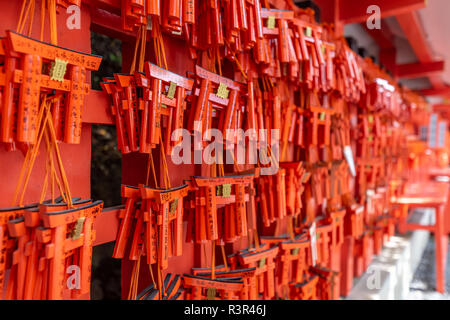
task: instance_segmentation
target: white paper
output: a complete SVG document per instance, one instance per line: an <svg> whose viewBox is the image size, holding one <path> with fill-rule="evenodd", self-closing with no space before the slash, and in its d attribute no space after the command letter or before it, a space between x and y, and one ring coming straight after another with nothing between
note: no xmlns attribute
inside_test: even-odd
<svg viewBox="0 0 450 320"><path fill-rule="evenodd" d="M356 170L353 155L352 150L350 146L345 146L343 152L344 150L344 155L349 167L350 172L354 178L356 175Z"/></svg>
<svg viewBox="0 0 450 320"><path fill-rule="evenodd" d="M313 266L317 265L316 264L317 258L317 254L316 235L316 226L315 221L309 229L309 231L311 242L312 261Z"/></svg>
<svg viewBox="0 0 450 320"><path fill-rule="evenodd" d="M440 121L439 124L439 140L438 147L441 148L445 147L445 138L447 130L447 122L445 121Z"/></svg>
<svg viewBox="0 0 450 320"><path fill-rule="evenodd" d="M430 148L435 148L436 146L437 131L437 127L438 115L436 114L432 114L430 118L429 133L428 140L428 144Z"/></svg>

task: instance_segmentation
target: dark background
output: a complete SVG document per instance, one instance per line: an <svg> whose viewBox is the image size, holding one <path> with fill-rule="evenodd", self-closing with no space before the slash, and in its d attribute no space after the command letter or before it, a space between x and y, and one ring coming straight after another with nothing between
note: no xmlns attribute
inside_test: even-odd
<svg viewBox="0 0 450 320"><path fill-rule="evenodd" d="M91 198L98 200L103 200L105 207L109 207L121 204L120 186L121 184L121 154L117 147L116 133L115 126L109 125L92 125L91 136L92 145L91 157ZM114 242L94 247L93 251L92 272L91 299L98 300L115 300L121 298L121 261L112 257ZM93 90L101 90L100 83L103 77L110 77L115 73L121 72L122 61L121 48L123 43L119 40L95 33L91 33L91 43L92 53L103 57L101 65L98 71L92 72L91 83Z"/></svg>

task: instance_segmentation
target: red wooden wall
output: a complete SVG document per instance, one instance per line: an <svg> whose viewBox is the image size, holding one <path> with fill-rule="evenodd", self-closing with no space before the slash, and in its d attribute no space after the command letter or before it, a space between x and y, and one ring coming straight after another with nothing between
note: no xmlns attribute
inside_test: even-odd
<svg viewBox="0 0 450 320"><path fill-rule="evenodd" d="M82 140L80 145L75 145L61 144L61 153L72 193L82 197L90 197L90 189L91 129L89 124L83 124ZM2 182L0 185L0 206L5 207L10 206L15 188L24 159L24 155L20 151L8 152L0 146L0 170ZM82 8L81 26L81 30L70 30L66 28L66 21L67 15L65 11L61 12L58 16L58 45L82 52L90 52L91 48L90 43L90 16L88 7ZM6 30L16 30L18 20L22 1L16 1L0 0L1 15L0 24L0 37L6 36ZM39 200L45 169L45 154L40 154L37 158L24 201L30 203ZM39 38L40 32L40 19L35 18L34 23L32 37ZM44 41L49 42L49 32L47 23ZM40 5L36 5L36 17L40 17ZM90 81L90 74L87 81Z"/></svg>
<svg viewBox="0 0 450 320"><path fill-rule="evenodd" d="M66 21L69 16L64 9L59 8L58 17L58 46L88 53L92 52L90 36L91 31L119 38L123 41L123 72L128 72L131 63L135 39L128 33L121 32L117 7L119 1L83 1L81 9L81 30L69 30L66 26ZM77 145L60 144L61 155L73 196L90 198L91 142L91 124L113 124L113 119L108 115L109 100L103 92L92 90L87 97L83 112L83 127L81 143ZM7 152L4 148L0 148L0 172L3 180L0 186L0 207L10 207L15 187L24 159L24 154L20 151ZM192 267L209 266L211 248L185 243L183 250L183 256L170 258L168 272L181 274L190 272ZM164 36L168 67L170 71L183 75L194 70L194 62L190 60L184 40ZM145 183L147 156L140 154L123 155L122 166L122 182L131 185ZM117 208L105 208L95 222L96 236L96 245L114 241L117 233L119 222ZM16 30L22 1L0 0L1 15L0 24L0 36L6 36L6 30ZM45 152L37 157L24 202L31 203L39 200L45 172ZM178 185L195 174L206 174L206 167L194 169L194 165L173 165L169 157L167 159L172 186ZM122 296L126 298L129 286L130 272L132 264L124 260L122 264ZM40 38L40 3L37 2L31 38ZM140 291L150 283L148 268L143 262L141 266ZM154 62L152 58L152 46L149 41L147 48L147 58ZM46 24L44 42L50 42L48 24ZM247 240L241 240L237 247L247 247ZM101 11L101 7L110 11ZM90 73L87 79L90 83ZM220 257L219 251L216 256Z"/></svg>

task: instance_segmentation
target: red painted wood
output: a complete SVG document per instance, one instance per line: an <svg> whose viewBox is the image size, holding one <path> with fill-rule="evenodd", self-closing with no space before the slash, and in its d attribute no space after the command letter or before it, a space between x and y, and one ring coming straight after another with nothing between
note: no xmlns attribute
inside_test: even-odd
<svg viewBox="0 0 450 320"><path fill-rule="evenodd" d="M90 197L90 189L91 133L89 125L83 125L81 144L77 145L60 144L61 155L71 188L73 196ZM81 13L81 30L68 30L66 27L66 20L68 16L65 11L61 10L57 17L58 21L58 44L61 46L84 52L91 53L90 42L90 16L87 8L82 8ZM2 174L2 181L7 183L0 184L0 191L2 195L0 198L0 207L10 206L24 157L20 151L6 152L2 145L0 148L0 171ZM25 202L29 203L38 201L40 196L43 178L45 172L44 159L44 154L40 154L37 158L35 166L29 184L25 198ZM11 14L2 14L2 19L0 19L0 36L5 36L5 30L16 28L17 23L20 10L21 1L13 1L1 0L0 3L3 13L7 12ZM40 23L39 19L34 19L33 30L32 37L39 38ZM48 42L49 38L48 22L44 40ZM36 6L36 16L40 16L40 6ZM87 81L90 82L90 74Z"/></svg>
<svg viewBox="0 0 450 320"><path fill-rule="evenodd" d="M121 0L83 0L83 3L90 4L94 7L113 12L120 14L120 4Z"/></svg>
<svg viewBox="0 0 450 320"><path fill-rule="evenodd" d="M94 229L96 232L96 237L94 242L94 246L104 244L113 241L115 241L117 234L119 226L119 211L121 206L117 207L113 207L104 209L96 218L94 225Z"/></svg>
<svg viewBox="0 0 450 320"><path fill-rule="evenodd" d="M90 177L91 145L90 141L91 131L89 125L83 125L82 133L82 137L80 145L74 145L60 144L60 150L62 159L69 183L72 195L86 198L90 198ZM0 207L6 207L10 206L23 162L24 156L21 151L7 152L2 148L0 151L0 172L2 172L2 180L3 182L0 186L0 191L3 195L0 198ZM45 159L46 153L45 148L41 148L41 152L37 157L24 200L24 203L31 203L39 201L45 172ZM50 190L47 194L47 198L51 197Z"/></svg>
<svg viewBox="0 0 450 320"><path fill-rule="evenodd" d="M128 70L134 45L134 38L132 33L123 32L120 28L118 13L119 0L94 0L83 2L91 6L83 6L82 29L71 31L64 29L66 14L62 10L59 15L59 26L62 26L57 36L61 45L90 53L90 41L89 26L95 31L119 38L123 40L123 60L124 72ZM109 101L104 93L92 91L86 101L83 117L84 122L82 143L78 146L62 145L63 158L74 195L89 197L90 183L90 123L114 124L108 110ZM186 243L183 247L183 257L170 258L168 272L179 273L189 272L192 267L201 267L210 266L210 248ZM165 37L166 52L169 70L184 75L186 70L193 71L194 62L188 59L187 47L184 41ZM339 264L342 272L341 293L346 296L352 287L353 277L353 258L354 243L351 237L345 239L341 257L333 256L333 264L337 269ZM95 246L115 239L119 222L117 208L103 210L94 225L97 235ZM134 185L145 182L147 156L140 154L131 154L123 157L123 183ZM8 153L0 150L0 170L5 172L5 181L16 181L23 157L19 152ZM172 186L181 184L183 180L195 174L207 175L207 167L196 168L192 165L173 165L168 158L168 163ZM349 7L349 1L341 0L334 0L335 9L328 8L327 15L334 14L334 20L338 21L336 14L353 18L358 15L357 11L365 1L357 3L351 0L353 8ZM395 14L409 10L423 1L404 0L393 3L386 1L379 1L387 11L383 14ZM132 263L124 259L122 266L122 297L127 298ZM150 274L144 261L141 266L140 290L150 283ZM6 12L18 12L20 2L0 0ZM0 30L15 27L14 14L0 22ZM43 173L42 156L38 160L36 171L32 178L34 182L39 181ZM38 183L33 183L33 187L30 191L29 198L34 199L40 192ZM232 246L233 251L248 246L248 239L243 239ZM13 184L0 187L0 191L10 192L14 188ZM277 233L285 232L285 222L277 224ZM160 168L160 157L155 155L156 166ZM361 260L361 268L371 260L366 257L365 261ZM153 54L149 52L146 57L152 61ZM377 4L377 1L370 1L370 4ZM92 25L90 25L90 13L92 17ZM399 3L405 5L401 9ZM147 47L151 51L152 46ZM344 10L348 7L349 11Z"/></svg>
<svg viewBox="0 0 450 320"><path fill-rule="evenodd" d="M446 85L444 87L440 88L434 88L419 90L419 93L425 96L450 96L450 86Z"/></svg>
<svg viewBox="0 0 450 320"><path fill-rule="evenodd" d="M420 62L432 62L433 60L431 49L430 49L418 15L416 12L409 12L396 17L406 37L409 41L411 46L417 57Z"/></svg>
<svg viewBox="0 0 450 320"><path fill-rule="evenodd" d="M428 63L433 61L434 59L432 51L429 45L417 12L407 12L396 17L402 29L412 48L418 59L422 63ZM431 75L429 79L434 89L443 89L447 87L444 84L441 76L437 75Z"/></svg>
<svg viewBox="0 0 450 320"><path fill-rule="evenodd" d="M441 176L450 177L450 168L434 168L429 170L429 175L432 177L436 177ZM450 104L449 106L444 105L444 107L450 108ZM435 105L434 108L436 107ZM433 109L435 110L437 109ZM434 111L436 112L438 111Z"/></svg>
<svg viewBox="0 0 450 320"><path fill-rule="evenodd" d="M425 205L425 204L434 206L439 205L445 204L447 200L448 192L448 185L442 183L432 182L427 183L413 184L406 186L404 194L399 197L393 197L390 203L402 205L406 204L411 207L416 206Z"/></svg>
<svg viewBox="0 0 450 320"><path fill-rule="evenodd" d="M380 63L383 67L392 72L394 72L396 63L396 54L397 52L395 47L391 48L383 49L381 49L379 53L379 57Z"/></svg>
<svg viewBox="0 0 450 320"><path fill-rule="evenodd" d="M433 107L433 111L434 113L438 113L440 117L450 122L450 104L440 104L438 105L434 105ZM447 176L447 174L444 174L444 176ZM431 171L430 174L432 173Z"/></svg>
<svg viewBox="0 0 450 320"><path fill-rule="evenodd" d="M175 273L177 274L190 273L193 267L209 266L209 260L211 249L189 243L184 243L183 248L183 255L179 257L173 257L169 259L169 267L163 273ZM189 59L188 49L184 41L170 37L164 37L165 51L169 70L182 75L186 75L186 71L194 71L194 62ZM122 183L132 185L137 185L141 183L145 183L148 157L147 155L136 153L124 155L122 159ZM168 171L169 169L171 186L181 185L184 181L197 174L206 174L206 166L196 169L193 164L181 165L174 165L169 157L167 157ZM122 263L122 298L127 299L131 274L133 262L123 258ZM134 42L124 42L122 46L123 68L123 72L127 72L132 59L132 54L134 50ZM147 264L143 261L140 268L141 271L138 291L143 289L151 283L150 273ZM162 178L160 171L161 165L159 151L153 153L157 173L159 186L161 186ZM154 61L152 51L152 46L148 46L147 59ZM186 222L184 222L184 234L187 230ZM204 251L206 250L208 258L205 259ZM149 183L154 183L152 178Z"/></svg>
<svg viewBox="0 0 450 320"><path fill-rule="evenodd" d="M134 41L135 35L131 32L123 31L121 27L121 19L119 15L113 12L104 10L104 9L92 5L90 6L92 21L91 27L93 31L99 33L122 40L130 41Z"/></svg>
<svg viewBox="0 0 450 320"><path fill-rule="evenodd" d="M340 273L339 275L334 278L334 285L332 295L336 300L340 295L342 279L341 275L342 273L341 263L342 249L343 245L340 245L335 248L331 253L330 251L330 265L332 270Z"/></svg>
<svg viewBox="0 0 450 320"><path fill-rule="evenodd" d="M91 90L89 94L86 98L86 102L83 108L83 123L96 124L107 124L111 125L115 123L110 110L110 102L108 96L102 91L95 90Z"/></svg>
<svg viewBox="0 0 450 320"><path fill-rule="evenodd" d="M403 205L403 212L408 212L408 209L419 208L431 208L435 209L435 224L429 227L429 232L433 231L436 249L435 253L436 273L436 291L443 293L445 290L445 271L448 242L448 236L445 223L446 223L445 216L448 210L448 205L447 201L449 194L449 183L429 182L428 183L414 184L407 186L403 196L392 200L391 203ZM400 220L399 225L399 230L405 231L407 230L424 229L423 226L407 223L407 217L403 216Z"/></svg>
<svg viewBox="0 0 450 320"><path fill-rule="evenodd" d="M347 236L344 240L341 250L341 258L340 262L341 266L340 271L341 272L340 277L340 295L344 297L348 296L353 286L353 282L354 266L353 262L354 242L354 238L351 236Z"/></svg>
<svg viewBox="0 0 450 320"><path fill-rule="evenodd" d="M416 63L397 65L396 68L396 76L400 78L415 78L424 77L440 73L444 71L445 62L441 60L442 61L436 61L428 63Z"/></svg>
<svg viewBox="0 0 450 320"><path fill-rule="evenodd" d="M72 195L86 198L90 197L91 142L91 128L89 124L83 124L81 141L79 145L60 144L60 152L71 190ZM90 14L87 6L83 6L81 10L81 29L67 30L66 21L69 16L66 11L60 8L57 15L58 30L57 35L59 46L87 53L91 53L90 38ZM21 151L7 152L0 144L0 171L2 175L2 182L0 186L0 207L6 207L11 205L14 191L23 162L24 156ZM37 202L40 196L45 169L45 148L43 147L37 158L24 201L26 203ZM0 5L2 13L2 19L0 19L0 36L5 36L5 30L15 30L17 25L22 1L13 1L1 0ZM40 5L36 5L32 37L39 39L40 33L40 19L35 17L40 17ZM44 36L44 41L49 42L49 25L47 21ZM64 299L71 299L70 291L66 289ZM90 111L87 103L84 112L84 117ZM90 299L88 294L77 299ZM86 82L90 84L90 73L88 73ZM103 236L102 231L98 232L101 240ZM49 192L46 197L51 197Z"/></svg>
<svg viewBox="0 0 450 320"><path fill-rule="evenodd" d="M346 0L315 0L315 3L320 7L321 13L321 18L322 22L333 23L335 27L336 36L344 35L344 25L340 19L340 2L344 1Z"/></svg>
<svg viewBox="0 0 450 320"><path fill-rule="evenodd" d="M450 206L449 208L450 200L450 192L449 195L449 199L447 200L447 204L445 208L444 218L445 222L445 228L444 230L447 235L450 235Z"/></svg>

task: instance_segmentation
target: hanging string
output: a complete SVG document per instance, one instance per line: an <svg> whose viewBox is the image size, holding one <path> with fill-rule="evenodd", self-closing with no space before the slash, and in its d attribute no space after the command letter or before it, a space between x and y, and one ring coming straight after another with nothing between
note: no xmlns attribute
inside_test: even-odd
<svg viewBox="0 0 450 320"><path fill-rule="evenodd" d="M219 73L219 75L222 75L222 70L221 65L222 63L220 55L220 51L219 47L216 47L217 62Z"/></svg>
<svg viewBox="0 0 450 320"><path fill-rule="evenodd" d="M162 299L162 298L165 294L164 290L165 290L164 286L162 284L162 271L159 260L157 264L158 268L158 286L160 293L160 299Z"/></svg>
<svg viewBox="0 0 450 320"><path fill-rule="evenodd" d="M19 29L22 23L22 21L24 18L24 14L26 3L28 1L24 0L22 2L21 10L20 11L18 23L16 29L17 32L19 32Z"/></svg>
<svg viewBox="0 0 450 320"><path fill-rule="evenodd" d="M47 160L46 165L46 169L44 181L42 191L41 190L40 203L41 203L45 200L45 196L47 192L48 179L49 175L49 164Z"/></svg>
<svg viewBox="0 0 450 320"><path fill-rule="evenodd" d="M52 148L53 148L52 144L49 140L48 133L46 130L44 133L44 137L46 144L47 153L46 170L44 181L44 183L41 194L40 201L41 202L43 202L47 193L48 184L50 184L51 192L51 203L54 203L54 170L55 170L53 165ZM63 193L63 189L60 189L61 194Z"/></svg>
<svg viewBox="0 0 450 320"><path fill-rule="evenodd" d="M160 58L159 47L159 43L156 38L157 37L153 37L153 44L155 52L156 63L159 67L161 65Z"/></svg>
<svg viewBox="0 0 450 320"><path fill-rule="evenodd" d="M149 270L151 277L153 285L155 289L158 289L154 277L152 266L151 264L148 264L149 268Z"/></svg>
<svg viewBox="0 0 450 320"><path fill-rule="evenodd" d="M142 36L141 47L139 65L139 69L137 69L141 72L143 72L144 68L145 57L146 47L147 35L147 31L146 26L143 26L141 27L142 31Z"/></svg>
<svg viewBox="0 0 450 320"><path fill-rule="evenodd" d="M168 70L163 39L159 24L157 17L153 17L154 20L152 20L154 46L157 65L160 67L164 64L164 68ZM161 152L163 159L163 163L167 164L163 150L164 150L164 146L161 135L160 136L160 142Z"/></svg>
<svg viewBox="0 0 450 320"><path fill-rule="evenodd" d="M135 283L133 296L133 300L136 300L137 296L138 285L139 281L140 267L140 265L142 253L141 251L138 255L138 259L136 263L137 264L135 280Z"/></svg>
<svg viewBox="0 0 450 320"><path fill-rule="evenodd" d="M234 52L230 51L234 59L233 60L236 64L236 65L241 73L241 74L245 80L247 80L247 76L241 65ZM229 41L225 39L225 43L230 47Z"/></svg>
<svg viewBox="0 0 450 320"><path fill-rule="evenodd" d="M211 279L215 280L215 240L212 240L211 249L212 253L211 251Z"/></svg>
<svg viewBox="0 0 450 320"><path fill-rule="evenodd" d="M46 177L49 181L50 179L51 197L51 201L53 204L54 198L54 181L53 170L54 170L51 153L53 147L49 140L48 134L46 131L44 135L47 151L47 167L48 169L46 173ZM43 189L42 193L41 202L42 202L47 190L47 189L46 185Z"/></svg>
<svg viewBox="0 0 450 320"><path fill-rule="evenodd" d="M44 94L41 99L37 122L38 133L36 143L31 146L27 151L19 176L18 182L13 197L13 203L22 206L25 194L43 137L47 148L47 155L45 175L41 192L40 201L44 201L49 185L51 189L51 200L54 201L55 195L55 181L59 189L62 197L69 209L73 207L68 180L63 166L51 115L51 104L61 97L49 99ZM46 5L47 5L49 14L50 34L50 40L52 44L57 45L56 0L41 0L41 6L40 29L40 39L43 40L44 36ZM23 33L26 24L28 23L27 35L31 36L33 27L36 3L35 0L28 1L24 0L21 7L17 28L18 33ZM56 158L60 175L62 180L62 185L59 179L55 167L53 159L53 153Z"/></svg>
<svg viewBox="0 0 450 320"><path fill-rule="evenodd" d="M54 144L51 142L47 132L44 133L44 139L45 137L48 152L48 156L47 157L50 168L51 182L51 199L53 204L55 197L54 191L54 187L55 181L57 185L61 195L62 196L64 201L67 203L65 197L65 193L57 174L56 175L56 171L54 163L53 154Z"/></svg>
<svg viewBox="0 0 450 320"><path fill-rule="evenodd" d="M20 172L18 182L14 193L12 205L17 205L17 201L21 187L22 187L22 191L26 186L22 186L23 180L26 175L28 175L34 164L35 157L33 157L36 149L34 148L37 146L33 146L29 148L26 154L25 159ZM43 129L43 122L42 120L44 112L47 108L48 101L46 96L43 96L41 106L39 110L37 122L38 124L38 137L41 136L41 132Z"/></svg>
<svg viewBox="0 0 450 320"><path fill-rule="evenodd" d="M16 205L17 198L20 191L20 186L22 185L22 181L24 177L25 173L27 169L30 164L32 150L30 147L27 151L24 162L22 166L21 170L19 174L19 177L13 197L12 206Z"/></svg>
<svg viewBox="0 0 450 320"><path fill-rule="evenodd" d="M22 33L25 25L28 18L32 3L32 0L30 0L24 13L22 11L21 14L21 15L19 18L19 22L17 30L18 33ZM23 16L22 14L23 13Z"/></svg>
<svg viewBox="0 0 450 320"><path fill-rule="evenodd" d="M139 54L138 71L143 72L144 67L146 46L147 36L147 30L146 26L141 26L138 31L132 63L130 69L130 74L135 73L136 65L138 48L140 48ZM149 183L150 177L150 167L152 170L153 178L155 187L158 188L158 184L156 176L156 172L152 152L151 150L148 157L147 166L146 185L150 184ZM154 46L156 49L156 43L154 38Z"/></svg>
<svg viewBox="0 0 450 320"><path fill-rule="evenodd" d="M146 26L140 26L137 33L135 46L132 63L130 69L130 74L135 73L136 69L136 64L138 64L138 72L142 72L144 68L145 53L146 43L146 35L147 31ZM128 300L136 300L139 281L140 265L141 258L142 254L142 247L138 254L138 259L134 263L132 271L132 276L128 296ZM155 186L158 187L154 165L153 161L152 152L150 151L147 165L146 186L149 182L150 171L150 167L152 168ZM149 264L149 270L154 284L155 283L152 270L151 264ZM138 48L139 50L139 58L138 55Z"/></svg>
<svg viewBox="0 0 450 320"><path fill-rule="evenodd" d="M236 64L242 75L245 80L247 80L247 76L240 63L236 56L235 56L233 52L232 54L234 58L234 61Z"/></svg>
<svg viewBox="0 0 450 320"><path fill-rule="evenodd" d="M225 269L228 273L228 266L225 250L225 245L220 245L222 254L223 262L224 260Z"/></svg>
<svg viewBox="0 0 450 320"><path fill-rule="evenodd" d="M43 41L45 24L45 18L46 4L46 0L41 0L41 14L40 23L41 21L40 28L40 41Z"/></svg>
<svg viewBox="0 0 450 320"><path fill-rule="evenodd" d="M287 231L292 241L293 239L294 241L294 230L293 217L291 216L289 216L287 222Z"/></svg>
<svg viewBox="0 0 450 320"><path fill-rule="evenodd" d="M31 35L33 24L34 18L35 4L35 0L32 0L31 2L30 17L30 21L28 31L28 36L31 37Z"/></svg>
<svg viewBox="0 0 450 320"><path fill-rule="evenodd" d="M50 42L55 45L57 45L57 31L56 12L56 4L55 0L48 0L48 4L49 8L48 7L49 12L50 26L50 33L51 37L50 38Z"/></svg>
<svg viewBox="0 0 450 320"><path fill-rule="evenodd" d="M16 205L17 197L21 189L20 189L22 185L22 181L25 176L25 181L24 181L22 190L25 190L28 183L29 177L31 173L31 170L34 164L40 142L42 138L44 125L40 124L43 120L39 118L41 118L43 113L48 109L48 104L45 98L44 100L43 107L42 106L38 118L38 123L40 127L37 142L35 145L28 149L26 157L19 176L19 180L14 194L13 201L13 205ZM23 191L19 200L19 205L22 206L21 202L23 198Z"/></svg>
<svg viewBox="0 0 450 320"><path fill-rule="evenodd" d="M274 156L270 145L268 145L267 148L269 150L267 150L270 155L270 157L272 161L276 166L277 170L279 167L279 163L278 161Z"/></svg>
<svg viewBox="0 0 450 320"><path fill-rule="evenodd" d="M141 35L141 27L138 31L136 38L135 48L134 51L132 63L130 69L130 74L133 74L135 71L136 62L138 49L140 43Z"/></svg>
<svg viewBox="0 0 450 320"><path fill-rule="evenodd" d="M168 69L166 57L165 53L165 49L163 39L162 34L160 30L159 24L157 24L158 40L159 40L161 52L164 64L164 68L167 69Z"/></svg>
<svg viewBox="0 0 450 320"><path fill-rule="evenodd" d="M148 170L146 171L149 171L149 167L151 166L153 175L154 183L156 188L158 188L158 181L156 177L156 172L153 157L152 150L149 154L148 163ZM147 176L147 185L149 178L147 174Z"/></svg>
<svg viewBox="0 0 450 320"><path fill-rule="evenodd" d="M215 258L215 244L216 244L215 240L212 240L211 247L211 279L215 280L215 267L216 263ZM217 162L215 161L213 165L211 167L211 175L212 177L216 177L217 175ZM219 168L219 172L222 169L223 172L223 168L221 168L221 163L218 164ZM217 161L217 156L214 152L215 158ZM222 172L219 173L222 174Z"/></svg>
<svg viewBox="0 0 450 320"><path fill-rule="evenodd" d="M62 179L65 191L67 198L66 198L68 206L69 209L73 207L71 194L67 177L63 166L62 159L60 153L59 148L57 147L57 140L55 131L50 117L47 117L47 123L51 136L50 134L53 143L56 147L55 146L54 151L56 155L57 163L58 161L59 172ZM51 114L50 111L49 114Z"/></svg>
<svg viewBox="0 0 450 320"><path fill-rule="evenodd" d="M165 150L161 135L160 136L160 141L161 149L160 147L162 158L162 162L164 174L165 186L167 188L171 188L169 170L168 172L168 167L164 150Z"/></svg>
<svg viewBox="0 0 450 320"><path fill-rule="evenodd" d="M152 17L152 29L153 45L155 53L156 63L160 68L163 64L165 69L167 69L167 62L165 54L163 38L161 32L159 24L157 17ZM170 180L166 158L164 151L165 150L161 134L160 137L160 149L162 160L163 172L164 188L171 188ZM162 270L159 260L157 263L157 271L158 269L157 278L158 287L160 294L160 299L164 298L165 292L164 293L165 288L162 284ZM156 187L157 186L155 169L152 152L151 154L150 152L149 157L148 167L151 166L153 173ZM158 251L162 244L157 241L156 247ZM141 61L143 61L144 55L141 50ZM147 172L149 172L149 168L147 168ZM149 175L148 173L147 178L148 180ZM144 40L146 37L144 34ZM153 274L152 277L153 280Z"/></svg>
<svg viewBox="0 0 450 320"><path fill-rule="evenodd" d="M136 261L134 261L132 271L132 275L129 289L128 296L127 300L132 300L132 294L134 286L135 280L136 263Z"/></svg>
<svg viewBox="0 0 450 320"><path fill-rule="evenodd" d="M138 289L139 280L140 268L142 252L142 247L139 251L137 260L134 260L133 266L131 274L131 278L130 285L128 293L128 300L135 300L137 299Z"/></svg>
<svg viewBox="0 0 450 320"><path fill-rule="evenodd" d="M259 248L260 247L260 243L259 236L257 229L255 227L254 232L254 244L255 248Z"/></svg>
<svg viewBox="0 0 450 320"><path fill-rule="evenodd" d="M256 226L253 232L254 247L257 248L261 247L260 246L259 234L258 233L257 227ZM261 96L261 89L259 81L256 79L254 80L255 88L255 92L259 92ZM260 169L261 165L259 157L256 157L257 163L256 162L256 167ZM263 81L263 86L265 85Z"/></svg>
<svg viewBox="0 0 450 320"><path fill-rule="evenodd" d="M203 250L204 260L205 262L203 263L207 264L207 257L208 257L206 249L206 245L207 244L204 243L200 244Z"/></svg>

